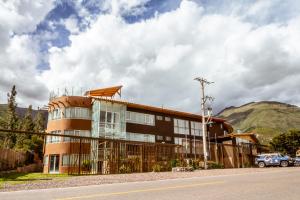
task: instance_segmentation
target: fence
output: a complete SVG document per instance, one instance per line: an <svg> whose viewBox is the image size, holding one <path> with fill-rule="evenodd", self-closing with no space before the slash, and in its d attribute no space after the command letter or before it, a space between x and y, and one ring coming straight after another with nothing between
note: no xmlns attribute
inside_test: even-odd
<svg viewBox="0 0 300 200"><path fill-rule="evenodd" d="M197 144L183 145L139 142L111 139L97 138L67 135L63 135L50 133L36 133L21 131L13 131L22 134L32 134L43 135L45 140L44 151L44 172L64 173L73 174L109 174L153 171L153 168L158 165L161 169L166 171L171 169L171 161L176 159L181 161L187 159L203 159L203 150L202 141L198 141ZM254 165L254 159L257 154L261 152L261 146L252 144L242 144L236 145L210 142L208 148L209 156L209 160L222 164L225 168L244 167L249 167ZM53 139L48 137L55 137Z"/></svg>
<svg viewBox="0 0 300 200"><path fill-rule="evenodd" d="M15 169L19 166L21 166L25 163L26 159L26 154L25 152L21 152L10 149L0 149L0 171L4 171L8 170Z"/></svg>

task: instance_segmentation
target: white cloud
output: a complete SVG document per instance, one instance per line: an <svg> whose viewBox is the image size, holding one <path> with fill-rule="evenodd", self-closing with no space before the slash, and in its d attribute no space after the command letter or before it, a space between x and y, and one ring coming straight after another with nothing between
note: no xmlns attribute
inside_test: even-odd
<svg viewBox="0 0 300 200"><path fill-rule="evenodd" d="M1 43L0 48L0 67L1 71L0 76L0 103L6 103L6 93L10 91L11 87L15 84L17 86L18 94L18 100L19 104L24 106L30 104L39 105L47 99L48 93L44 83L39 78L39 73L36 68L39 62L39 49L36 42L32 40L31 36L26 34L35 30L36 26L52 8L52 1L10 0L8 1L0 1L0 39Z"/></svg>
<svg viewBox="0 0 300 200"><path fill-rule="evenodd" d="M63 22L61 23L64 23L67 30L69 30L71 34L75 34L79 33L78 19L77 21L76 17L72 16L68 18Z"/></svg>
<svg viewBox="0 0 300 200"><path fill-rule="evenodd" d="M160 106L165 106L194 112L199 111L199 85L192 79L197 76L203 76L216 83L208 87L207 92L216 97L214 104L218 110L224 106L235 105L257 100L276 100L299 104L300 100L299 82L300 50L299 44L300 19L293 19L284 26L280 24L272 24L257 27L256 24L246 22L238 16L228 16L213 14L203 15L203 9L192 2L183 1L178 9L135 24L127 24L120 17L111 14L101 15L93 25L88 30L70 38L73 45L51 52L49 57L51 69L43 73L42 78L46 80L49 90L65 86L72 86L92 88L121 84L125 86L123 90L126 98L133 101ZM287 88L282 88L283 83Z"/></svg>
<svg viewBox="0 0 300 200"><path fill-rule="evenodd" d="M63 22L69 30L73 33L70 37L71 45L63 48L52 47L49 51L49 59L50 69L39 73L36 68L40 58L35 42L27 35L11 35L12 32L22 32L32 30L42 18L43 14L38 14L35 20L31 21L30 13L13 9L12 16L17 16L14 20L5 25L0 23L0 30L4 29L6 34L0 31L0 38L3 42L0 47L1 72L0 77L0 91L9 91L11 83L19 83L22 92L20 96L24 103L33 102L40 105L47 102L47 90L55 90L70 87L80 90L123 84L123 97L131 101L159 106L169 107L194 112L200 111L200 85L193 79L197 76L202 76L215 83L207 87L207 93L217 98L213 104L218 110L226 106L237 105L251 101L268 100L283 101L300 105L300 45L300 14L289 15L284 22L260 23L274 14L271 10L267 16L260 11L275 7L276 2L261 6L253 4L252 10L243 13L227 14L208 13L195 3L188 1L183 1L177 10L157 15L153 18L133 24L128 24L120 17L125 13L143 12L144 6L147 1L120 1L104 1L100 6L105 6L109 13L99 15L97 19L89 19L89 13L84 9L80 9L80 15L85 16L90 24L88 29L82 32L78 30L78 22L72 17ZM20 25L21 21L18 17L28 19L26 28ZM44 16L48 10L43 10ZM285 10L289 9L285 3ZM256 20L247 20L252 17ZM0 16L0 22L4 21Z"/></svg>

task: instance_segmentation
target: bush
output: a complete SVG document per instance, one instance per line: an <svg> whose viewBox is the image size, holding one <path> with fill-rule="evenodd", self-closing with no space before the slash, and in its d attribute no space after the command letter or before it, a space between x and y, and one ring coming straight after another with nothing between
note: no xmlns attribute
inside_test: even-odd
<svg viewBox="0 0 300 200"><path fill-rule="evenodd" d="M172 168L174 167L178 167L179 161L176 159L174 159L170 161L170 164Z"/></svg>
<svg viewBox="0 0 300 200"><path fill-rule="evenodd" d="M130 167L123 164L119 169L119 173L123 174L127 173L131 173L131 171Z"/></svg>
<svg viewBox="0 0 300 200"><path fill-rule="evenodd" d="M208 161L207 165L208 163L208 169L222 169L225 167L221 164L213 161Z"/></svg>
<svg viewBox="0 0 300 200"><path fill-rule="evenodd" d="M84 160L82 164L82 167L87 170L90 170L91 166L91 164L90 160Z"/></svg>
<svg viewBox="0 0 300 200"><path fill-rule="evenodd" d="M154 164L152 168L153 172L160 172L162 170L162 166L160 164L156 163L157 164Z"/></svg>
<svg viewBox="0 0 300 200"><path fill-rule="evenodd" d="M191 160L190 164L193 169L195 170L200 168L200 161L198 160Z"/></svg>

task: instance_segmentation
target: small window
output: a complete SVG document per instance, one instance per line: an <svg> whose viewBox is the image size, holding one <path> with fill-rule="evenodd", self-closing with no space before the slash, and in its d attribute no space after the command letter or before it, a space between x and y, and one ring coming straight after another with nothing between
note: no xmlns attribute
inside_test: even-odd
<svg viewBox="0 0 300 200"><path fill-rule="evenodd" d="M157 135L156 138L158 140L163 140L163 136Z"/></svg>
<svg viewBox="0 0 300 200"><path fill-rule="evenodd" d="M166 141L172 141L172 138L168 136L166 136Z"/></svg>
<svg viewBox="0 0 300 200"><path fill-rule="evenodd" d="M165 117L165 121L171 121L171 118L169 117Z"/></svg>
<svg viewBox="0 0 300 200"><path fill-rule="evenodd" d="M156 116L156 119L159 120L163 120L163 117L161 116Z"/></svg>

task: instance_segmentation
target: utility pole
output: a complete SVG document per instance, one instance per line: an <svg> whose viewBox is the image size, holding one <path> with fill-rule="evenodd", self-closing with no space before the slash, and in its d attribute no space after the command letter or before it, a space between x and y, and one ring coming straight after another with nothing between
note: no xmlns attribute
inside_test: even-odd
<svg viewBox="0 0 300 200"><path fill-rule="evenodd" d="M206 169L208 168L207 163L207 155L208 157L207 148L207 140L206 136L207 128L207 124L205 118L205 104L207 100L213 100L213 98L209 96L205 96L205 85L208 85L214 82L210 82L203 78L198 77L193 80L199 81L201 86L201 91L202 95L201 102L202 122L202 133L203 148L204 158L204 168Z"/></svg>

